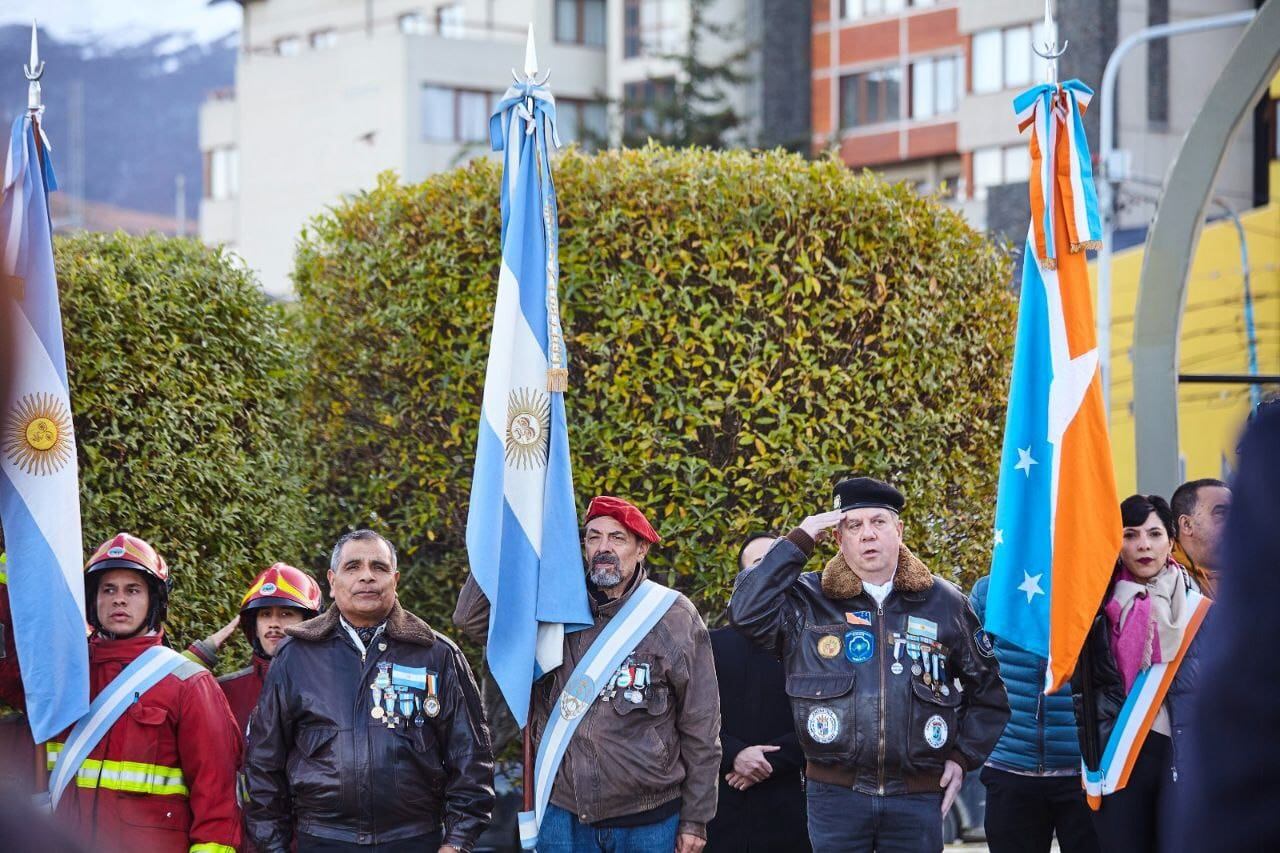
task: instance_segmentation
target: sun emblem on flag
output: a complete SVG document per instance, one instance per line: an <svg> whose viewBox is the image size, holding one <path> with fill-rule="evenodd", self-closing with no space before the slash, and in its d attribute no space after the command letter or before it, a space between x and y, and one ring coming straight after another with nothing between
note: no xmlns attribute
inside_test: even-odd
<svg viewBox="0 0 1280 853"><path fill-rule="evenodd" d="M545 393L533 388L516 388L511 393L509 399L505 445L505 457L508 464L521 468L534 468L544 466L547 460L550 422L550 399Z"/></svg>
<svg viewBox="0 0 1280 853"><path fill-rule="evenodd" d="M42 392L23 396L9 414L3 431L3 447L6 458L29 474L46 475L59 471L72 458L72 421L64 402L55 395Z"/></svg>

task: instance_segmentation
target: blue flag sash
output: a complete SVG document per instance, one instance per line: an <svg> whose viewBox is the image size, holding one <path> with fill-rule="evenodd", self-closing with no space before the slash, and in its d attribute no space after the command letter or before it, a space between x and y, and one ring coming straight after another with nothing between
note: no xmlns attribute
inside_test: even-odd
<svg viewBox="0 0 1280 853"><path fill-rule="evenodd" d="M565 688L552 710L540 742L534 767L535 812L520 812L519 825L522 848L527 850L536 848L539 831L558 770L574 732L604 688L608 679L676 601L677 591L645 579L594 641L567 680Z"/></svg>

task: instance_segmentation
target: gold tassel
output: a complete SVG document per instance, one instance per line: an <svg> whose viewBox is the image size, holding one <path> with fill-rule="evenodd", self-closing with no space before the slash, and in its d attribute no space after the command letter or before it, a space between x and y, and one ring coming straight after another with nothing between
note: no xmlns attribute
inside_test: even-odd
<svg viewBox="0 0 1280 853"><path fill-rule="evenodd" d="M1070 248L1071 253L1077 253L1087 250L1099 251L1102 247L1102 240L1089 240L1081 243L1073 243Z"/></svg>
<svg viewBox="0 0 1280 853"><path fill-rule="evenodd" d="M1057 269L1057 262L1056 258L1051 257L1047 257L1042 260L1041 265L1043 269L1052 271Z"/></svg>
<svg viewBox="0 0 1280 853"><path fill-rule="evenodd" d="M547 375L547 388L549 392L556 393L562 393L567 391L568 381L568 370L565 368L549 368Z"/></svg>

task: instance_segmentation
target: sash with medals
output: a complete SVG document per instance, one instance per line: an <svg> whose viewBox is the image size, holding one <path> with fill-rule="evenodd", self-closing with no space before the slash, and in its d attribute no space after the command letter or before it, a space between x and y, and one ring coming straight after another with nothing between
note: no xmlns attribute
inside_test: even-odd
<svg viewBox="0 0 1280 853"><path fill-rule="evenodd" d="M636 589L629 599L595 639L567 680L565 688L553 708L541 738L534 767L534 811L518 814L522 849L534 849L556 775L573 734L589 708L609 685L618 668L676 600L676 591L645 579Z"/></svg>
<svg viewBox="0 0 1280 853"><path fill-rule="evenodd" d="M1082 758L1082 780L1090 808L1096 811L1101 808L1103 797L1126 787L1139 753L1178 670L1212 602L1196 591L1187 589L1187 603L1192 612L1177 653L1171 661L1156 663L1138 675L1117 718L1097 770L1090 770Z"/></svg>

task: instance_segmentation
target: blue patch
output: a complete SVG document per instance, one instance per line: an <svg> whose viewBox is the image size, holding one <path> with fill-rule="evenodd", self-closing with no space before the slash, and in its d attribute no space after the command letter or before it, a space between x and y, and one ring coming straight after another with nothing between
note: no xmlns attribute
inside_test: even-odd
<svg viewBox="0 0 1280 853"><path fill-rule="evenodd" d="M875 655L875 638L871 631L863 629L856 629L846 633L844 639L845 653L848 660L855 664L867 662Z"/></svg>

